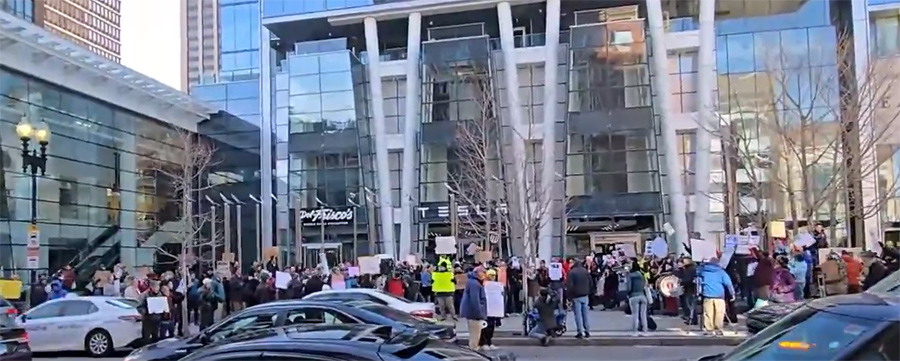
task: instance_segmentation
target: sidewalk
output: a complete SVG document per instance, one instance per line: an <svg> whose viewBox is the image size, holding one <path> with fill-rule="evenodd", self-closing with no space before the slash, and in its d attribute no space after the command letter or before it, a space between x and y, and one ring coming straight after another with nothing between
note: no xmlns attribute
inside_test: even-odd
<svg viewBox="0 0 900 361"><path fill-rule="evenodd" d="M591 338L587 340L579 340L574 338L577 332L573 312L568 312L567 317L567 331L564 336L555 340L558 344L571 345L585 343L591 346L618 345L625 343L633 345L676 346L699 345L735 345L744 340L749 336L742 316L739 316L739 324L726 325L725 335L713 337L705 335L699 326L687 326L681 318L658 315L652 316L658 327L656 331L642 333L637 337L632 331L632 318L621 311L601 311L597 310L588 312ZM522 316L510 316L503 319L501 326L495 330L495 339L500 344L517 345L521 342L534 342L524 337L523 332ZM460 322L455 326L459 339L468 339L468 333L465 322Z"/></svg>

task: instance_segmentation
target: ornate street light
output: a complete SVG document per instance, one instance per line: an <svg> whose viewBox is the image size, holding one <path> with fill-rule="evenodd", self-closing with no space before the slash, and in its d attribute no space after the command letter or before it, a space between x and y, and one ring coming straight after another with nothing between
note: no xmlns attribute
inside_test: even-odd
<svg viewBox="0 0 900 361"><path fill-rule="evenodd" d="M37 178L39 172L41 177L45 175L47 163L47 150L51 134L48 126L43 120L39 123L35 124L30 123L25 115L16 127L16 131L22 143L23 172L29 173L31 178L31 224L37 224ZM31 149L31 141L35 141L39 144L39 149Z"/></svg>

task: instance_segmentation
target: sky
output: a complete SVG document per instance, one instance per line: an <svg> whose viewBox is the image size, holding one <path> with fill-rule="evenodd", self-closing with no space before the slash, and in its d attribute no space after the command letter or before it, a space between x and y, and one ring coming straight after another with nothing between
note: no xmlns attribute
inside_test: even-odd
<svg viewBox="0 0 900 361"><path fill-rule="evenodd" d="M140 72L176 89L181 90L182 69L180 61L181 45L181 8L178 3L182 0L122 0L121 7L121 50L122 64Z"/></svg>

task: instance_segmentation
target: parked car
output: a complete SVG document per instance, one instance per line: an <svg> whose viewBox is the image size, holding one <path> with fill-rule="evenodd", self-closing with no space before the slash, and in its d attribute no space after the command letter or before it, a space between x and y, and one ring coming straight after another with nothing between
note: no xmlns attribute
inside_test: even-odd
<svg viewBox="0 0 900 361"><path fill-rule="evenodd" d="M25 329L16 322L15 318L17 314L14 309L7 308L4 312L0 313L0 345L0 361L28 361L32 360L32 353L30 348L28 335Z"/></svg>
<svg viewBox="0 0 900 361"><path fill-rule="evenodd" d="M192 337L163 340L136 350L126 357L126 361L144 361L177 360L205 346L218 344L224 342L232 342L233 338L245 333L289 325L319 325L370 324L388 326L398 331L428 334L435 337L449 341L454 341L456 337L454 326L436 324L418 319L406 313L386 306L365 302L338 303L334 302L299 300L288 300L267 303L249 308L235 314L215 324L200 334Z"/></svg>
<svg viewBox="0 0 900 361"><path fill-rule="evenodd" d="M322 325L320 326L292 326L269 329L243 335L224 343L202 349L182 359L182 361L271 359L276 360L324 360L321 355L327 355L327 360L342 361L431 361L444 360L467 361L490 361L490 357L454 344L435 339L427 334L412 332L397 332L388 326L366 325Z"/></svg>
<svg viewBox="0 0 900 361"><path fill-rule="evenodd" d="M24 327L28 334L30 349L35 352L85 351L94 357L107 356L116 350L136 345L142 338L140 313L129 300L115 297L95 296L82 297L72 296L48 301L30 310L17 318L18 324Z"/></svg>
<svg viewBox="0 0 900 361"><path fill-rule="evenodd" d="M746 315L747 317L746 322L748 330L751 334L756 334L798 308L803 305L805 301L785 303L771 303L765 306L751 310ZM874 285L865 292L872 293L900 294L900 272L895 272Z"/></svg>
<svg viewBox="0 0 900 361"><path fill-rule="evenodd" d="M809 301L727 353L703 357L699 361L769 361L788 360L793 361L896 360L900 359L900 345L897 341L900 336L900 296L895 294L872 293L833 296Z"/></svg>
<svg viewBox="0 0 900 361"><path fill-rule="evenodd" d="M418 318L430 320L434 318L434 314L435 308L433 303L425 302L413 302L390 294L379 290L362 288L352 288L354 289L336 290L329 290L312 293L303 298L305 300L330 301L346 302L353 301L364 301L371 302L387 306L410 314Z"/></svg>

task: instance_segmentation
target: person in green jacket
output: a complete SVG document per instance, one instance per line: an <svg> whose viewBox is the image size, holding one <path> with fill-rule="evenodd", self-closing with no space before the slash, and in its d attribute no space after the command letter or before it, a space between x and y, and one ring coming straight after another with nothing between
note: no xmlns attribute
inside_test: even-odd
<svg viewBox="0 0 900 361"><path fill-rule="evenodd" d="M432 273L432 289L437 305L437 309L441 321L445 320L449 317L456 321L457 319L454 303L455 284L454 283L454 274L452 270L452 264L448 258L442 256L438 262L436 271Z"/></svg>

